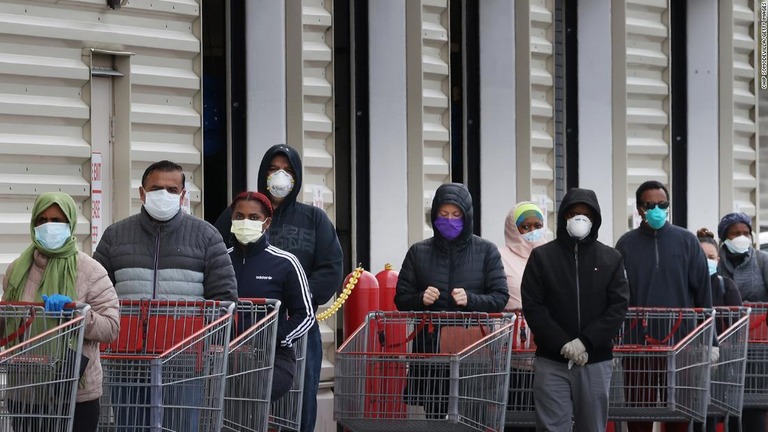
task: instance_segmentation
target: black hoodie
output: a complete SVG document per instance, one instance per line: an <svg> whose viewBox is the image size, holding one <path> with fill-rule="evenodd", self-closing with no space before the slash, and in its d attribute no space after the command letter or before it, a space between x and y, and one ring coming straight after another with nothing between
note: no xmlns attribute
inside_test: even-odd
<svg viewBox="0 0 768 432"><path fill-rule="evenodd" d="M629 289L621 253L597 241L598 232L602 221L597 197L592 190L575 188L570 190L563 199L558 214L556 240L533 249L524 272L521 286L524 315L533 334L539 356L561 362L569 361L560 353L562 346L577 337L584 343L589 355L589 364L612 359L612 343L628 309ZM592 208L592 228L587 237L578 241L568 234L566 215L569 209L580 202Z"/></svg>
<svg viewBox="0 0 768 432"><path fill-rule="evenodd" d="M416 243L410 247L404 260L399 276L396 290L395 303L398 309L404 311L432 310L436 311L455 310L490 312L501 312L507 303L509 295L506 278L498 249L494 244L477 236L472 233L473 221L472 198L466 186L456 183L442 184L437 190L432 203L431 218L433 228L439 206L446 203L454 204L462 210L464 222L463 230L456 239L448 240L435 228L433 237ZM428 308L423 303L423 292L430 286L435 286L440 292L440 298ZM467 307L458 307L452 297L450 292L455 288L463 288L467 296Z"/></svg>
<svg viewBox="0 0 768 432"><path fill-rule="evenodd" d="M328 301L341 287L343 280L343 253L334 227L324 210L296 201L302 185L302 163L299 153L293 148L285 144L277 144L268 149L262 159L258 175L258 191L270 197L267 187L267 174L272 160L277 153L286 156L295 173L294 187L275 210L267 235L270 244L295 255L299 260L307 276L311 292L314 309ZM214 224L230 247L234 241L231 232L231 209L227 207Z"/></svg>

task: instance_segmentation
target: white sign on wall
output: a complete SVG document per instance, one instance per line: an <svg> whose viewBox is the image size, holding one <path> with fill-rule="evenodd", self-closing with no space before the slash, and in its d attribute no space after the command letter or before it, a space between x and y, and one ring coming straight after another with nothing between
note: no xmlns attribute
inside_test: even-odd
<svg viewBox="0 0 768 432"><path fill-rule="evenodd" d="M93 152L92 155L91 171L92 175L91 182L91 226L92 248L94 252L103 232L102 227L102 176L102 156L101 152Z"/></svg>

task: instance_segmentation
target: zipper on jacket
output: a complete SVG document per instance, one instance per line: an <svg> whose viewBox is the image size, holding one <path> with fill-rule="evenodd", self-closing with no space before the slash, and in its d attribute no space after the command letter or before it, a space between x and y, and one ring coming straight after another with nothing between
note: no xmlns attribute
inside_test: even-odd
<svg viewBox="0 0 768 432"><path fill-rule="evenodd" d="M161 230L158 226L155 248L154 262L153 281L153 287L152 298L155 299L156 297L158 285L158 277L157 272L158 274L159 260L159 253Z"/></svg>
<svg viewBox="0 0 768 432"><path fill-rule="evenodd" d="M581 330L581 323L580 300L580 293L579 270L578 246L576 242L574 250L575 265L576 273L576 288L577 300L576 298L577 304L577 316L578 332L582 331Z"/></svg>
<svg viewBox="0 0 768 432"><path fill-rule="evenodd" d="M656 265L656 269L659 269L659 264L660 266L659 259L658 238L657 233L658 235L658 230L654 230L654 237L655 253Z"/></svg>

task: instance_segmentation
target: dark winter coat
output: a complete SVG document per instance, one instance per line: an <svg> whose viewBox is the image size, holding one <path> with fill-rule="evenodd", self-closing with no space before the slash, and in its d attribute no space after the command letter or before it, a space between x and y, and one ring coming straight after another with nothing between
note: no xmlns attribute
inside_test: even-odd
<svg viewBox="0 0 768 432"><path fill-rule="evenodd" d="M434 228L434 237L416 243L409 249L400 270L396 289L395 302L398 309L404 311L420 311L424 310L443 311L463 310L467 311L502 312L509 298L504 270L498 249L494 244L477 236L472 233L473 221L472 199L468 190L464 185L452 183L442 185L437 189L432 203L431 218L433 229L438 209L442 204L449 203L457 205L462 211L464 216L464 228L458 237L449 241ZM428 307L423 304L423 293L430 285L440 290L440 297L435 303ZM467 307L457 307L450 292L455 288L463 288L467 295Z"/></svg>
<svg viewBox="0 0 768 432"><path fill-rule="evenodd" d="M698 239L691 232L667 222L661 229L655 230L643 224L638 228L626 233L618 240L616 247L624 257L630 288L630 306L682 308L691 308L695 307L712 308L712 295L707 261Z"/></svg>
<svg viewBox="0 0 768 432"><path fill-rule="evenodd" d="M618 251L597 241L598 233L602 221L597 197L593 191L585 189L571 189L563 198L557 218L557 239L534 249L524 272L521 286L523 311L537 345L536 355L555 361L568 362L567 358L560 354L563 345L578 337L587 349L589 364L611 359L613 340L628 310L629 290L622 258ZM588 236L581 240L576 240L568 234L566 216L568 209L581 202L592 209L592 227Z"/></svg>
<svg viewBox="0 0 768 432"><path fill-rule="evenodd" d="M169 299L208 299L233 301L237 299L237 291L235 275L225 246L215 228L205 221L180 211L171 219L166 222L155 222L142 206L141 212L110 225L104 232L93 256L106 270L115 287L119 298L126 299L160 298Z"/></svg>

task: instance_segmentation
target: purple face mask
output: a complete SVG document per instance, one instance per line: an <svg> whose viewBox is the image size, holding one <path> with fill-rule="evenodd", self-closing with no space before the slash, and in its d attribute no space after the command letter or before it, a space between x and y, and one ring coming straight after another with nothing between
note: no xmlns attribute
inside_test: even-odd
<svg viewBox="0 0 768 432"><path fill-rule="evenodd" d="M440 232L440 234L448 240L452 240L458 237L463 230L464 224L463 218L453 219L441 217L436 217L434 224L436 229Z"/></svg>

